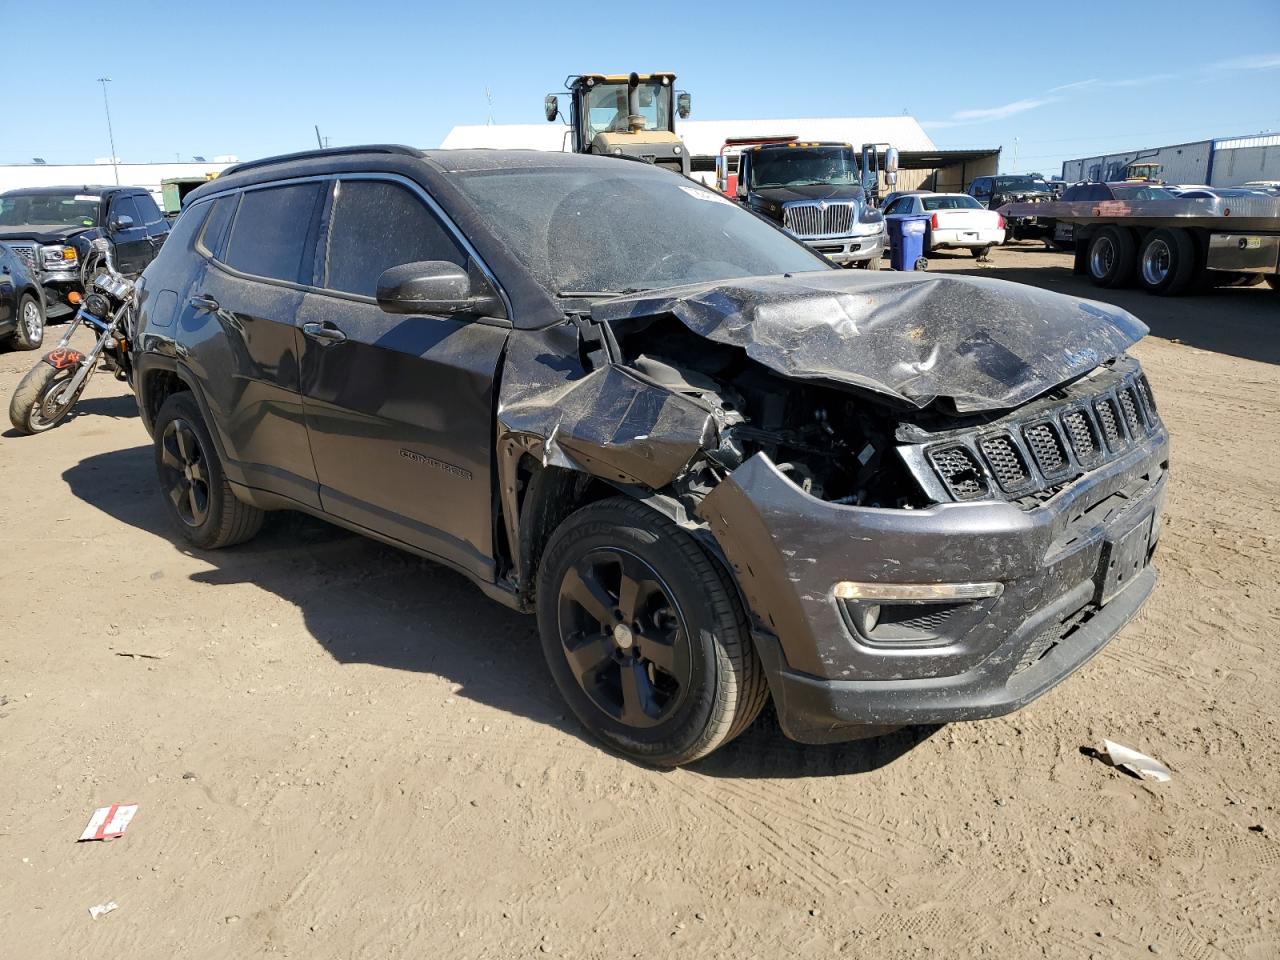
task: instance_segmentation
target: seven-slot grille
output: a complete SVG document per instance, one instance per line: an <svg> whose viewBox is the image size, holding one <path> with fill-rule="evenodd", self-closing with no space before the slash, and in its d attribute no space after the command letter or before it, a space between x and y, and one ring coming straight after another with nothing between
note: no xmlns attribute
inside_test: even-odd
<svg viewBox="0 0 1280 960"><path fill-rule="evenodd" d="M1007 491L1014 491L1026 485L1032 479L1021 454L1008 435L998 435L983 438L979 444L988 465L1002 488Z"/></svg>
<svg viewBox="0 0 1280 960"><path fill-rule="evenodd" d="M852 229L855 207L854 202L830 201L799 201L783 204L783 227L797 236L807 238L848 235Z"/></svg>
<svg viewBox="0 0 1280 960"><path fill-rule="evenodd" d="M967 448L959 446L934 450L930 455L935 468L953 496L958 500L973 499L985 495L988 488L982 470L973 455Z"/></svg>
<svg viewBox="0 0 1280 960"><path fill-rule="evenodd" d="M1024 429L1024 438L1034 458L1042 473L1047 476L1055 476L1070 467L1070 460L1056 427L1051 422L1040 422Z"/></svg>
<svg viewBox="0 0 1280 960"><path fill-rule="evenodd" d="M35 245L28 243L18 243L6 241L7 244L19 258L23 260L29 269L34 272L38 269L36 258L37 258Z"/></svg>
<svg viewBox="0 0 1280 960"><path fill-rule="evenodd" d="M1145 438L1157 428L1158 420L1145 377L1131 374L1103 393L1066 400L1060 406L995 430L989 427L969 438L948 440L928 450L928 458L952 499L971 500L987 497L995 488L1029 506L1042 501L1039 492L1056 492L1064 484L1126 450L1132 442Z"/></svg>

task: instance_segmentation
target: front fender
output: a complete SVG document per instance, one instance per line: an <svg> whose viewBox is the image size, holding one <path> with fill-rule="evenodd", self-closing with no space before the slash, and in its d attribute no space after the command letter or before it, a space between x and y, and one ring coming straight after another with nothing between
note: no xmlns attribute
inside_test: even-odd
<svg viewBox="0 0 1280 960"><path fill-rule="evenodd" d="M85 355L80 351L64 347L58 347L45 354L42 361L59 370L75 367L84 361Z"/></svg>

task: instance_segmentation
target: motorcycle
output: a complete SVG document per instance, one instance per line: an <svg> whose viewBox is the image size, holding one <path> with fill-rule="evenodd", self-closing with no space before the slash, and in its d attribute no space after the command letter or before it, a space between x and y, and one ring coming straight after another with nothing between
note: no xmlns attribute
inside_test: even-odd
<svg viewBox="0 0 1280 960"><path fill-rule="evenodd" d="M101 359L103 368L114 373L118 380L132 381L129 349L135 288L134 282L119 272L115 264L113 250L105 240L99 239L92 243L105 269L97 273L75 316L57 346L46 354L20 382L11 399L9 413L11 424L20 433L33 434L49 430L65 419L74 408ZM82 323L100 335L92 349L86 354L69 346L71 338Z"/></svg>

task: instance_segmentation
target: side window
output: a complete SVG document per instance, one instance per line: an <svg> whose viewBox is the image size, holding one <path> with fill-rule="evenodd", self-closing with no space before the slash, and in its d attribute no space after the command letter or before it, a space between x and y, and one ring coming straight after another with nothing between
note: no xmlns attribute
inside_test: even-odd
<svg viewBox="0 0 1280 960"><path fill-rule="evenodd" d="M393 266L424 260L444 260L466 267L468 257L420 198L401 185L376 180L345 180L338 183L334 201L323 285L329 289L371 297L375 295L377 281L382 272Z"/></svg>
<svg viewBox="0 0 1280 960"><path fill-rule="evenodd" d="M907 198L898 197L884 210L884 215L890 215L902 213L905 209L904 202Z"/></svg>
<svg viewBox="0 0 1280 960"><path fill-rule="evenodd" d="M132 197L126 196L117 196L112 200L110 217L113 221L119 217L126 216L132 219L134 227L142 226L144 222L135 205Z"/></svg>
<svg viewBox="0 0 1280 960"><path fill-rule="evenodd" d="M230 231L225 257L220 258L231 267L252 275L291 282L309 281L313 250L309 242L318 199L321 195L321 182L299 184L245 191Z"/></svg>
<svg viewBox="0 0 1280 960"><path fill-rule="evenodd" d="M164 251L187 251L194 236L200 228L213 205L208 201L186 208L178 217L162 249Z"/></svg>
<svg viewBox="0 0 1280 960"><path fill-rule="evenodd" d="M239 194L231 194L217 199L208 204L211 209L206 223L198 241L198 248L202 253L221 260L224 254L224 243L227 230L239 200Z"/></svg>
<svg viewBox="0 0 1280 960"><path fill-rule="evenodd" d="M150 194L138 194L133 197L136 206L141 218L137 223L144 224L152 224L161 220L162 216L158 207Z"/></svg>

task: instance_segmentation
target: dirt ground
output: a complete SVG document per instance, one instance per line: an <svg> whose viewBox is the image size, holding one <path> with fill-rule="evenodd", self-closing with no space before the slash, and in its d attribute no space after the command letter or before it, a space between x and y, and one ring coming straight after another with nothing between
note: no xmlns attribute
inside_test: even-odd
<svg viewBox="0 0 1280 960"><path fill-rule="evenodd" d="M1265 958L1280 956L1280 774L1276 645L1280 573L1280 297L1264 287L1168 301L1129 291L1109 296L1153 327L1138 349L1173 435L1175 463L1156 593L1139 618L1079 674L1015 716L816 749L785 741L768 715L730 747L690 769L655 773L604 752L565 713L540 658L531 620L500 608L458 575L313 520L277 514L256 542L216 554L184 551L165 526L147 440L126 390L105 376L95 379L79 415L47 436L0 438L0 545L8 557L0 591L0 945L12 958L485 957L1108 957ZM1064 257L1029 243L995 251L989 267L962 256L934 258L932 269L974 271L1092 296ZM1170 784L1144 784L1086 755L1106 737L1154 754L1174 770ZM142 804L125 838L111 843L75 843L93 808L115 802ZM34 356L0 353L0 395L6 400ZM94 921L87 908L114 899L120 909Z"/></svg>

